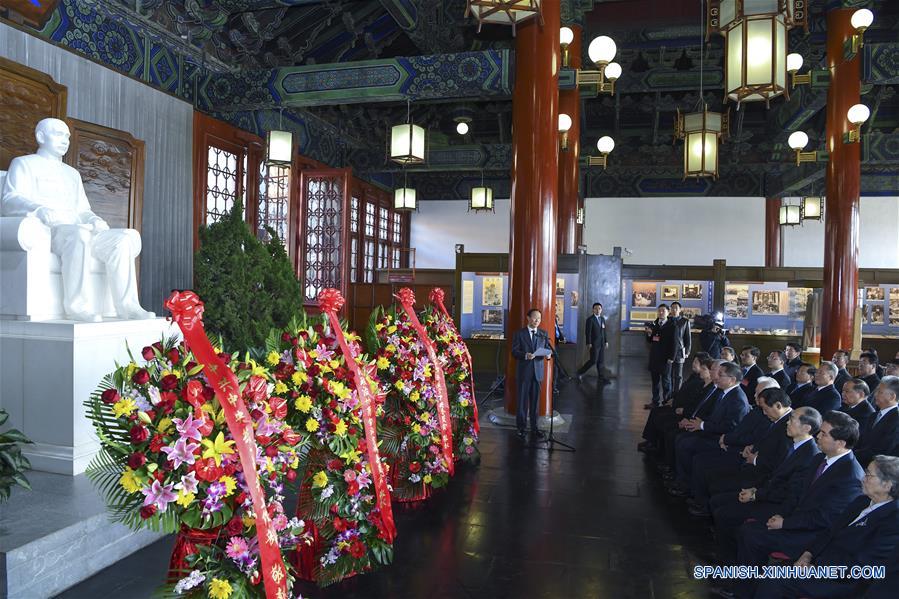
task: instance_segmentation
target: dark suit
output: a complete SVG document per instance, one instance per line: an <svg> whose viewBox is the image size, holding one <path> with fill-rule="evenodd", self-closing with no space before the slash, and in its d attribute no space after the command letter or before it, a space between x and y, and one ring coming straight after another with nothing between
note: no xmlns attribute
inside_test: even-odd
<svg viewBox="0 0 899 599"><path fill-rule="evenodd" d="M788 455L774 470L768 479L756 487L756 501L744 503L739 502L737 491L730 491L713 495L710 501L721 557L726 563L731 563L735 560L737 548L737 532L741 524L749 518L765 521L780 510L780 506L790 494L799 492L799 488L804 480L804 473L813 457L821 453L812 437L793 450L792 439L788 448Z"/></svg>
<svg viewBox="0 0 899 599"><path fill-rule="evenodd" d="M869 512L859 520L855 521L862 511L869 507L871 500L863 494L855 499L842 514L837 517L832 526L817 537L802 550L812 553L812 565L824 566L885 565L899 542L899 501L893 500ZM797 579L768 580L761 583L756 594L757 597L812 597L817 598L860 597L867 582L847 579ZM796 560L801 553L789 556Z"/></svg>
<svg viewBox="0 0 899 599"><path fill-rule="evenodd" d="M840 368L834 382L834 385L838 392L842 393L843 386L847 380L851 380L852 377L845 368Z"/></svg>
<svg viewBox="0 0 899 599"><path fill-rule="evenodd" d="M865 468L874 456L880 454L891 454L899 443L899 408L893 408L875 422L880 412L874 414L861 429L860 439L854 451L859 462Z"/></svg>
<svg viewBox="0 0 899 599"><path fill-rule="evenodd" d="M585 328L585 343L590 345L590 358L580 368L577 373L579 375L585 374L590 368L595 366L598 378L603 378L602 372L602 368L604 360L604 351L607 340L606 333L606 321L604 316L597 316L592 314L586 319Z"/></svg>
<svg viewBox="0 0 899 599"><path fill-rule="evenodd" d="M674 329L670 318L661 323L658 318L652 322L650 327L651 331L646 336L647 341L650 345L649 352L649 361L648 368L651 374L652 384L652 403L659 406L670 393L670 365L668 361L673 358L673 339Z"/></svg>
<svg viewBox="0 0 899 599"><path fill-rule="evenodd" d="M794 382L787 391L791 399L791 404L793 408L801 407L805 405L809 394L815 390L815 385L811 382L800 384Z"/></svg>
<svg viewBox="0 0 899 599"><path fill-rule="evenodd" d="M800 367L802 363L801 357L798 357L791 360L787 360L785 363L784 368L788 377L794 381L796 373Z"/></svg>
<svg viewBox="0 0 899 599"><path fill-rule="evenodd" d="M542 348L550 349L549 340L544 331L538 329L532 337L527 326L516 332L513 338L512 355L517 360L516 379L518 394L518 405L516 423L519 431L524 431L526 427L528 414L530 415L530 427L532 431L537 431L538 403L539 390L544 377L544 358L526 359L526 354L534 352Z"/></svg>
<svg viewBox="0 0 899 599"><path fill-rule="evenodd" d="M703 387L690 404L684 406L683 415L675 419L673 425L666 429L664 433L664 439L665 463L673 467L676 460L675 454L676 440L679 436L692 434L677 428L677 423L683 418L689 419L698 418L704 421L710 417L722 395L722 391L712 383Z"/></svg>
<svg viewBox="0 0 899 599"><path fill-rule="evenodd" d="M748 401L753 404L755 403L755 393L756 391L758 378L764 374L760 367L756 363L744 373L743 378L740 382Z"/></svg>
<svg viewBox="0 0 899 599"><path fill-rule="evenodd" d="M823 417L828 412L834 410L839 410L842 402L840 394L836 390L833 385L828 385L820 389L817 389L806 396L804 401L804 405L816 409Z"/></svg>
<svg viewBox="0 0 899 599"><path fill-rule="evenodd" d="M703 351L708 352L713 359L720 359L721 355L721 350L723 347L730 346L730 341L724 333L716 333L710 329L705 329L699 335L699 340Z"/></svg>
<svg viewBox="0 0 899 599"><path fill-rule="evenodd" d="M868 375L860 378L867 384L872 395L879 384L880 378L876 373L874 374ZM873 401L870 398L869 401Z"/></svg>
<svg viewBox="0 0 899 599"><path fill-rule="evenodd" d="M842 403L839 410L849 415L859 423L860 431L864 431L865 427L874 416L876 412L874 408L868 401L862 400L856 406L850 407Z"/></svg>
<svg viewBox="0 0 899 599"><path fill-rule="evenodd" d="M801 493L792 493L781 506L782 510L778 512L783 518L783 528L778 530L768 530L765 522L757 521L742 525L738 534L739 543L737 564L764 566L771 551L779 551L792 556L802 551L822 531L831 526L837 516L844 511L853 500L862 494L862 482L864 471L853 454L848 452L819 474L818 469L825 460L823 453L812 459L804 474Z"/></svg>
<svg viewBox="0 0 899 599"><path fill-rule="evenodd" d="M708 419L702 422L702 429L679 436L675 442L675 458L677 473L677 480L685 485L690 484L693 458L698 454L707 451L714 450L719 447L718 442L720 435L731 432L750 410L745 395L737 385L717 401L713 410Z"/></svg>
<svg viewBox="0 0 899 599"><path fill-rule="evenodd" d="M656 407L651 410L642 434L643 438L656 446L660 445L664 434L668 430L677 430L676 424L681 419L690 414L687 410L694 406L706 396L702 394L703 382L699 375L693 373L675 395L671 406L664 406ZM677 408L682 408L682 416L675 413Z"/></svg>
<svg viewBox="0 0 899 599"><path fill-rule="evenodd" d="M683 316L675 318L669 318L673 328L672 340L674 345L672 353L673 357L673 362L671 366L671 371L672 381L670 393L672 394L680 388L682 381L683 364L687 356L690 355L692 346L691 327L691 321Z"/></svg>
<svg viewBox="0 0 899 599"><path fill-rule="evenodd" d="M792 380L788 373L783 369L775 373L769 372L765 374L765 376L773 378L778 384L780 388L786 392L792 383Z"/></svg>

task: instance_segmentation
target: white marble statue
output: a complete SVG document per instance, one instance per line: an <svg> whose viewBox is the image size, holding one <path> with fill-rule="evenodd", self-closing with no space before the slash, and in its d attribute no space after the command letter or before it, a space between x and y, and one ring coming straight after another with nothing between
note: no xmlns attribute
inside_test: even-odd
<svg viewBox="0 0 899 599"><path fill-rule="evenodd" d="M141 249L140 233L132 229L111 229L104 220L92 212L78 171L61 161L69 147L70 130L64 121L48 117L37 124L35 135L39 148L36 154L18 157L12 161L3 189L0 204L3 216L34 216L51 229L51 251L60 258L63 287L63 306L68 318L81 321L98 322L102 317L91 310L89 305L90 265L93 257L105 264L106 276L117 317L123 319L141 319L154 318L156 314L144 310L139 303L134 261Z"/></svg>

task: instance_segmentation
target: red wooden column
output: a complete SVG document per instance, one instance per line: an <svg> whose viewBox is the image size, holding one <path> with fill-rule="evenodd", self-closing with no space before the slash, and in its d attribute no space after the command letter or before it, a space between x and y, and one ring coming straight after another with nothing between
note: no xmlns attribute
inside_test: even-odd
<svg viewBox="0 0 899 599"><path fill-rule="evenodd" d="M766 212L765 217L765 267L779 267L783 266L783 259L781 229L779 222L779 210L781 203L780 198L766 198L765 203Z"/></svg>
<svg viewBox="0 0 899 599"><path fill-rule="evenodd" d="M830 356L837 348L853 346L853 319L857 305L861 143L845 143L843 135L850 129L846 111L853 105L860 102L860 54L849 60L844 60L844 45L854 32L850 22L854 9L834 9L827 13L826 58L831 77L826 106L826 142L830 155L826 170L826 208L823 283L822 337L821 348L822 356Z"/></svg>
<svg viewBox="0 0 899 599"><path fill-rule="evenodd" d="M572 125L568 133L568 148L559 152L558 238L558 254L572 254L576 253L580 225L576 223L579 197L580 118L581 104L579 89L559 90L559 113L568 114L572 120ZM581 53L582 49L582 27L575 25L569 25L574 34L573 40L568 48L569 67L579 69L582 63Z"/></svg>
<svg viewBox="0 0 899 599"><path fill-rule="evenodd" d="M516 40L516 67L513 107L511 232L509 270L509 290L510 300L506 335L508 358L505 405L508 413L515 414L517 406L515 375L516 362L511 356L511 345L514 332L526 324L526 312L533 307L541 310L543 317L541 328L547 332L551 341L555 342L553 320L557 249L556 243L558 176L558 89L560 6L558 2L543 3L543 25L533 18L517 28ZM541 414L547 414L551 399L553 369L550 361L546 369L547 376L542 386L539 404Z"/></svg>

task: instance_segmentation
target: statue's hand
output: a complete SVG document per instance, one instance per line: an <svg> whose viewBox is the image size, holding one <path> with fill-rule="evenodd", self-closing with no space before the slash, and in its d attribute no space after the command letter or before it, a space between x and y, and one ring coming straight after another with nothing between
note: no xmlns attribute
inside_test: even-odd
<svg viewBox="0 0 899 599"><path fill-rule="evenodd" d="M110 229L109 225L105 221L101 219L97 219L92 222L93 230L97 232L106 231Z"/></svg>
<svg viewBox="0 0 899 599"><path fill-rule="evenodd" d="M51 227L59 223L63 220L58 212L46 207L40 207L35 211L34 216L38 218L43 223L49 227Z"/></svg>

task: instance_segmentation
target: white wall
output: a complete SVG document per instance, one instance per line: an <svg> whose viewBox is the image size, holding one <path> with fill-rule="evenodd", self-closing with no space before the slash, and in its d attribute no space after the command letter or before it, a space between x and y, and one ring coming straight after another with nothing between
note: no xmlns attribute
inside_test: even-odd
<svg viewBox="0 0 899 599"><path fill-rule="evenodd" d="M585 202L585 225L583 238L590 254L610 254L616 245L631 251L623 254L624 263L654 265L710 265L713 259L725 259L729 265L764 265L765 206L763 197L708 197L638 198L588 198Z"/></svg>
<svg viewBox="0 0 899 599"><path fill-rule="evenodd" d="M416 248L416 268L455 269L455 244L463 243L467 252L508 253L510 234L510 200L495 200L495 213L485 212L467 212L467 202L459 201L423 201L419 203L419 212L411 214L411 247Z"/></svg>
<svg viewBox="0 0 899 599"><path fill-rule="evenodd" d="M899 268L899 197L862 197L860 202L859 219L859 266L863 268ZM815 267L823 267L824 235L824 222L807 221L801 226L783 228L784 248L784 266Z"/></svg>
<svg viewBox="0 0 899 599"><path fill-rule="evenodd" d="M584 242L590 254L610 254L615 246L627 248L632 252L623 256L625 263L638 264L710 265L713 259L723 258L731 265L764 265L765 211L764 198L693 198L588 198L585 202ZM416 265L421 268L455 268L454 245L462 242L467 252L508 252L510 217L510 200L498 200L496 214L466 213L466 203L459 201L428 201L420 203L420 212L412 215L411 244L417 249ZM860 207L860 266L867 268L899 268L899 197L862 197ZM784 266L822 267L823 263L824 224L811 221L801 227L784 227Z"/></svg>

